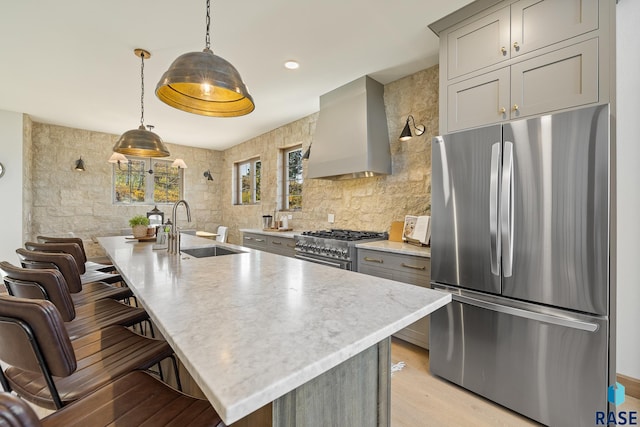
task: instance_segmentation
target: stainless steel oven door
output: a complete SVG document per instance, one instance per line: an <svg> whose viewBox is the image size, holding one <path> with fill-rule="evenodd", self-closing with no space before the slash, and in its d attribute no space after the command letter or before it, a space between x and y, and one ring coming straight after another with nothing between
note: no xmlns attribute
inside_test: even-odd
<svg viewBox="0 0 640 427"><path fill-rule="evenodd" d="M352 271L352 265L351 261L345 260L340 260L319 256L311 254L301 253L296 253L295 257L299 259L316 263L332 267Z"/></svg>

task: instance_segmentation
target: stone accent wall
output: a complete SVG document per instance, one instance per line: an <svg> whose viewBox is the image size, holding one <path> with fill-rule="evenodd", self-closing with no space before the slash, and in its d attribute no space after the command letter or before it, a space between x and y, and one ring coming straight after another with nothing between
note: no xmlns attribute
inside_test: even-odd
<svg viewBox="0 0 640 427"><path fill-rule="evenodd" d="M294 217L289 224L296 230L343 228L388 231L392 221L402 221L407 214L420 215L430 213L431 138L438 134L438 67L435 66L386 85L384 95L388 124L393 174L388 176L340 181L305 179L303 189L303 210L288 213ZM154 206L114 206L111 201L112 165L107 162L118 136L104 133L32 122L27 118L24 129L26 174L30 177L31 188L25 188L25 212L31 212L30 227L25 227L28 240L40 234L64 236L71 233L83 238L90 256L102 255L102 251L92 238L101 235L116 235L128 226L128 219L137 214L144 214ZM192 208L192 222L188 227L200 230L215 231L220 224L229 226L229 243L241 244L240 228L261 228L262 214L271 214L281 206L278 183L281 179L280 150L301 144L305 151L313 138L318 112L233 147L223 152L170 144L171 159L183 158L188 166L185 172L185 198ZM232 205L233 191L232 177L234 163L257 156L262 160L262 202L255 205ZM426 133L407 142L399 142L398 137L409 114L413 115L417 123L426 125ZM74 171L75 162L81 155L87 169L83 172ZM186 227L186 216L180 207L179 225ZM207 181L202 174L206 169L211 171L215 181ZM171 205L158 206L168 218L171 213ZM335 224L329 224L326 217L331 213L335 215Z"/></svg>
<svg viewBox="0 0 640 427"><path fill-rule="evenodd" d="M154 205L134 206L112 205L112 164L106 162L112 153L112 149L119 136L103 133L34 122L31 127L32 153L24 158L31 163L31 180L33 184L32 223L29 239L41 234L61 236L73 234L84 239L89 256L99 255L103 252L91 238L102 235L118 235L122 229L128 228L128 219L137 214L143 214L152 209ZM184 172L185 186L185 198L191 206L192 222L188 227L200 230L214 231L221 222L221 209L219 205L221 198L222 152L178 145L167 144L172 159L183 158L188 167ZM81 155L87 169L83 172L74 171L75 162ZM185 212L180 208L178 225L187 227ZM165 212L165 219L171 216L171 205L158 205L159 209ZM210 168L214 181L207 181L202 173Z"/></svg>
<svg viewBox="0 0 640 427"><path fill-rule="evenodd" d="M307 230L331 228L344 228L379 231L388 231L392 221L403 221L406 214L421 215L430 213L431 167L431 139L438 134L438 65L386 85L384 89L385 108L387 117L392 158L392 175L387 176L340 181L305 179L303 186L303 207L301 211L289 212L294 217L288 223L296 230ZM278 168L280 149L301 144L305 151L311 142L318 114L316 113L225 150L224 155L223 191L221 203L223 207L223 221L229 228L229 242L241 244L241 228L261 228L261 218L263 214L270 214L281 205L278 192L279 173ZM232 173L234 163L260 155L262 163L261 203L256 205L232 205ZM398 138L409 114L413 115L417 124L425 124L425 133L406 142L400 142ZM335 214L335 224L328 223L327 218L330 213Z"/></svg>

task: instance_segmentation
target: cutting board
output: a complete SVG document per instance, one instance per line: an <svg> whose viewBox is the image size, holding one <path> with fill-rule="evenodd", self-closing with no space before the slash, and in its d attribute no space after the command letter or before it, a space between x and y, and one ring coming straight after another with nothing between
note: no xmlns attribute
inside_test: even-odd
<svg viewBox="0 0 640 427"><path fill-rule="evenodd" d="M391 226L389 234L389 241L402 242L402 239L404 223L403 221L392 221Z"/></svg>

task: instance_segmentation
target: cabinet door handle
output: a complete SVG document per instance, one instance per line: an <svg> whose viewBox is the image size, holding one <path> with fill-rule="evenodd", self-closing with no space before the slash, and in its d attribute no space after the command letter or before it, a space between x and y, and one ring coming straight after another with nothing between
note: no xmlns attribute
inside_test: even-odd
<svg viewBox="0 0 640 427"><path fill-rule="evenodd" d="M416 266L407 264L403 262L401 265L404 267L419 270L425 270L426 267L424 266Z"/></svg>
<svg viewBox="0 0 640 427"><path fill-rule="evenodd" d="M277 241L272 241L271 243L274 245L282 245L282 243Z"/></svg>
<svg viewBox="0 0 640 427"><path fill-rule="evenodd" d="M519 110L519 106L516 104L514 104L513 107L513 111L517 111Z"/></svg>
<svg viewBox="0 0 640 427"><path fill-rule="evenodd" d="M500 115L501 114L505 114L506 113L506 109L505 107L501 107L499 110Z"/></svg>
<svg viewBox="0 0 640 427"><path fill-rule="evenodd" d="M383 260L381 259L372 258L368 257L364 257L364 260L370 262L374 262L382 264L383 262Z"/></svg>
<svg viewBox="0 0 640 427"><path fill-rule="evenodd" d="M503 55L503 56L507 54L507 50L506 47L502 46L500 50Z"/></svg>
<svg viewBox="0 0 640 427"><path fill-rule="evenodd" d="M513 43L513 46L516 51L519 51L520 47L517 41Z"/></svg>

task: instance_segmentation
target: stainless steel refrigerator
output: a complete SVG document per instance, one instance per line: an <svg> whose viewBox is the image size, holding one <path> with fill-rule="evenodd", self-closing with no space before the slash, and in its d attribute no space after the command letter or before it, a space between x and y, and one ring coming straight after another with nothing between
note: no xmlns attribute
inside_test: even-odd
<svg viewBox="0 0 640 427"><path fill-rule="evenodd" d="M431 282L433 288L453 293L453 302L430 316L430 368L433 373L544 424L555 426L594 425L596 411L608 411L607 388L615 376L615 361L610 316L610 121L608 104L435 137L432 143L432 191Z"/></svg>

